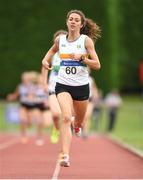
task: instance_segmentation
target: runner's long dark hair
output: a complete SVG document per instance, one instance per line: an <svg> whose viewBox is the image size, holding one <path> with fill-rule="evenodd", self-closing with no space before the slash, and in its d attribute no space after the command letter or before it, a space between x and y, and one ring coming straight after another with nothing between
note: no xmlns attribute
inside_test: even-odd
<svg viewBox="0 0 143 180"><path fill-rule="evenodd" d="M101 37L101 30L100 28L92 19L86 18L83 12L79 10L73 10L69 11L67 15L67 20L72 13L76 13L76 14L80 15L81 19L81 23L83 26L80 31L80 34L84 34L89 36L94 42L99 38Z"/></svg>

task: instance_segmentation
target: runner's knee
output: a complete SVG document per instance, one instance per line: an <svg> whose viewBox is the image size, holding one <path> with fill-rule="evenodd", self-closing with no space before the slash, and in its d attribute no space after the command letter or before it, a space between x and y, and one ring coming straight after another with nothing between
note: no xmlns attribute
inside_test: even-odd
<svg viewBox="0 0 143 180"><path fill-rule="evenodd" d="M63 123L71 123L71 121L72 117L68 115L64 115L66 116L63 116Z"/></svg>

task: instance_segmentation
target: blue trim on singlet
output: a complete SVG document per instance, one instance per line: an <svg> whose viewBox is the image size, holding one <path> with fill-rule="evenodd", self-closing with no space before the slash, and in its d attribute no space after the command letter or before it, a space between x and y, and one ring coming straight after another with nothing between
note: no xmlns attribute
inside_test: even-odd
<svg viewBox="0 0 143 180"><path fill-rule="evenodd" d="M76 61L74 60L75 61L68 60L64 61L63 59L60 64L62 66L87 66L81 62Z"/></svg>

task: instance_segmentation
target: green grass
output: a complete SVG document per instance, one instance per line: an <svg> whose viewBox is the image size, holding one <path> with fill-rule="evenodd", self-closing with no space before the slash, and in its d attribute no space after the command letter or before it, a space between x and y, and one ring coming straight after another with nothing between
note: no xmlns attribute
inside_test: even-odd
<svg viewBox="0 0 143 180"><path fill-rule="evenodd" d="M129 97L131 96L125 96L127 97L123 97L123 103L118 113L116 124L114 129L111 133L111 135L113 135L127 143L139 149L143 150L143 99L140 97L135 96ZM104 108L102 117L100 122L100 126L98 131L103 133L106 132L107 118L106 109Z"/></svg>
<svg viewBox="0 0 143 180"><path fill-rule="evenodd" d="M138 148L142 149L143 151L143 105L142 101L139 100L141 99L125 99L124 102L123 106L120 111L119 114L118 118L117 125L113 134L119 137L126 142L127 142L133 145Z"/></svg>
<svg viewBox="0 0 143 180"><path fill-rule="evenodd" d="M3 131L7 129L7 124L5 120L5 104L6 103L2 102L0 104L0 130Z"/></svg>

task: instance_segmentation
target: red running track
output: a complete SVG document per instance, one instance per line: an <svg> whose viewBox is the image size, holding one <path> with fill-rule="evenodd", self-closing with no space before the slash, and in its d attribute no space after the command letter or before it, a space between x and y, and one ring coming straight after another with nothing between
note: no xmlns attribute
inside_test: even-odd
<svg viewBox="0 0 143 180"><path fill-rule="evenodd" d="M69 179L131 179L143 179L143 159L140 157L119 146L104 136L91 136L89 139L85 140L78 138L73 139L70 157L71 159L71 166L68 168L62 168L56 163L58 155L59 147L58 143L55 145L51 144L48 137L45 137L45 144L40 147L35 145L35 139L31 137L27 145L22 145L17 136L4 135L0 137L0 179Z"/></svg>

